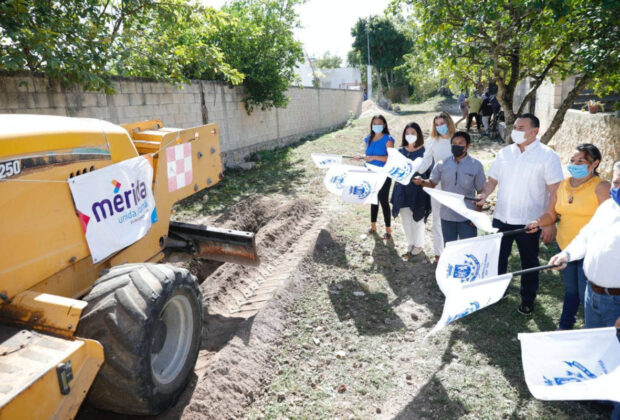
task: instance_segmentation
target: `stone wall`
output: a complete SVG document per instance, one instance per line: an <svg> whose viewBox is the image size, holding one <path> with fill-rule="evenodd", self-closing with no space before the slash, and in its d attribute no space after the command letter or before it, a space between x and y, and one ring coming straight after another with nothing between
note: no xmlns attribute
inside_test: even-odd
<svg viewBox="0 0 620 420"><path fill-rule="evenodd" d="M113 83L117 94L112 95L65 88L42 77L32 75L10 76L0 76L0 113L20 113L45 114L104 119L118 124L158 118L164 122L164 126L184 128L209 123L216 123L219 127L221 146L226 163L230 165L242 162L245 157L256 151L289 144L303 137L332 129L342 125L351 117L357 117L361 111L362 93L358 91L333 89L299 88L291 87L287 93L291 101L286 108L263 111L259 109L248 115L244 108L242 87L230 88L222 83L206 81L194 81L189 84L176 87L165 83L119 79Z"/></svg>
<svg viewBox="0 0 620 420"><path fill-rule="evenodd" d="M610 180L612 175L613 162L620 160L620 119L609 113L601 113L593 114L576 110L568 110L561 128L556 132L549 145L560 154L563 164L567 164L574 151L575 146L581 143L591 143L597 146L600 150L603 158L600 166L599 171L604 179Z"/></svg>
<svg viewBox="0 0 620 420"><path fill-rule="evenodd" d="M603 159L599 169L606 179L610 179L613 163L620 160L620 119L616 118L613 113L603 113L591 114L587 112L569 109L566 114L561 127L548 144L560 154L563 164L567 164L574 151L575 146L582 143L591 143L597 146L601 151ZM574 85L576 77L570 77L562 81L554 83L546 79L537 90L535 104L535 115L540 119L540 131L541 135L547 130L557 110ZM515 110L529 87L528 81L523 81L517 86L513 106Z"/></svg>

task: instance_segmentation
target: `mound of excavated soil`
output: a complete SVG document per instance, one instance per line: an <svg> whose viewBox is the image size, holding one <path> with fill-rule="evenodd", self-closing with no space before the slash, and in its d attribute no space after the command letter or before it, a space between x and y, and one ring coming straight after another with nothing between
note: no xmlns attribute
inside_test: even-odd
<svg viewBox="0 0 620 420"><path fill-rule="evenodd" d="M256 196L237 204L216 221L214 225L255 232L260 265L255 267L225 263L214 270L201 285L205 307L205 332L201 351L196 366L195 375L176 406L162 414L160 418L216 419L233 418L242 414L246 406L252 402L256 391L269 376L271 357L277 349L287 315L287 307L294 302L304 288L306 276L302 262L307 255L311 254L319 232L326 222L315 204L305 200L283 202Z"/></svg>

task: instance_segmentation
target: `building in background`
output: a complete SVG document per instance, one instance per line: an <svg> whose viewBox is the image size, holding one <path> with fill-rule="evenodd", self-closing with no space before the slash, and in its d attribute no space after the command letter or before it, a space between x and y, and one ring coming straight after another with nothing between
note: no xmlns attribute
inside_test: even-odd
<svg viewBox="0 0 620 420"><path fill-rule="evenodd" d="M350 67L346 68L320 69L314 65L314 59L307 59L296 68L296 73L299 77L301 82L301 86L308 87L315 87L313 80L317 77L321 88L343 89L356 90L363 90L361 80L361 74L359 69Z"/></svg>

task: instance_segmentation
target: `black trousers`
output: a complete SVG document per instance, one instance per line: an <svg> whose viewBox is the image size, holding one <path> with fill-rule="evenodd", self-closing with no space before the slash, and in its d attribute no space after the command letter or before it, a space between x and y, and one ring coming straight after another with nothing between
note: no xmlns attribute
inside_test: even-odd
<svg viewBox="0 0 620 420"><path fill-rule="evenodd" d="M522 269L532 268L539 265L539 248L540 230L532 234L524 233L513 235L503 236L501 241L498 266L498 274L503 274L507 272L508 264L508 260L511 253L513 242L516 241L520 257ZM520 292L522 303L531 305L535 299L539 284L539 272L526 274L521 276L521 283ZM497 228L502 232L524 228L526 225L513 225L504 223L494 218L492 225Z"/></svg>
<svg viewBox="0 0 620 420"><path fill-rule="evenodd" d="M477 113L469 113L467 120L466 128L469 130L471 126L472 119L475 117L478 130L481 130L481 116Z"/></svg>
<svg viewBox="0 0 620 420"><path fill-rule="evenodd" d="M384 221L386 227L391 227L391 214L389 202L389 195L390 189L392 182L392 178L387 178L384 184L378 193L378 200L379 204L371 204L371 222L374 223L377 221L379 206L380 204L382 209Z"/></svg>

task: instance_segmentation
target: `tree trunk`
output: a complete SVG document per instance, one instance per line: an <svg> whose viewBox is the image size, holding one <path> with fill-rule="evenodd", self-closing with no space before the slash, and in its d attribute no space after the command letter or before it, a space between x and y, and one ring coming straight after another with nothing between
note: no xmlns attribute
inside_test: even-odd
<svg viewBox="0 0 620 420"><path fill-rule="evenodd" d="M383 90L381 77L381 73L379 69L377 68L375 68L377 80L377 101L383 98Z"/></svg>
<svg viewBox="0 0 620 420"><path fill-rule="evenodd" d="M583 75L581 79L577 83L562 102L555 115L549 127L541 138L541 142L544 144L548 143L561 126L567 111L574 102L579 93L585 88L592 78L590 75Z"/></svg>
<svg viewBox="0 0 620 420"><path fill-rule="evenodd" d="M391 90L391 85L390 81L389 74L387 71L385 74L385 78L387 85L388 91Z"/></svg>

